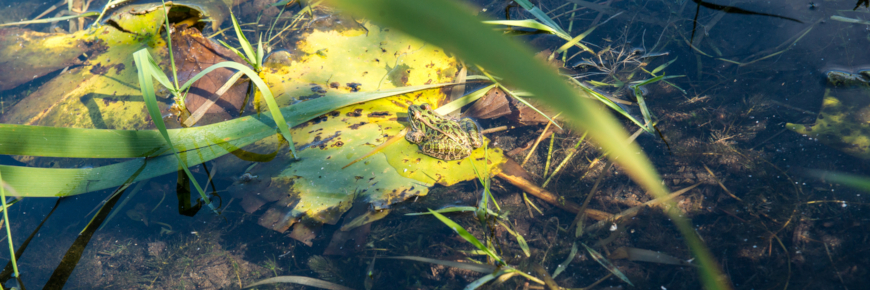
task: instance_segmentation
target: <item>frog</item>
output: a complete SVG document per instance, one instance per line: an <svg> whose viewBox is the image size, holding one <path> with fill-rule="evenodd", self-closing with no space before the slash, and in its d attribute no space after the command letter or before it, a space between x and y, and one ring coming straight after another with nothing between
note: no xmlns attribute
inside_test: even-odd
<svg viewBox="0 0 870 290"><path fill-rule="evenodd" d="M422 153L431 157L448 161L462 159L468 157L474 149L481 147L483 142L480 126L473 120L469 118L463 118L459 120L451 119L440 115L433 110L431 105L425 103L420 105L409 105L408 112L409 131L404 135L410 143L418 145Z"/></svg>

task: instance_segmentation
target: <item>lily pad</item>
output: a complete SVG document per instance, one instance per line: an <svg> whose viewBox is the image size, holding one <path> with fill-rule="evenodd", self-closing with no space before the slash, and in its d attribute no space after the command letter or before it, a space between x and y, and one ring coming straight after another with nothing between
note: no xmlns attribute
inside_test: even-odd
<svg viewBox="0 0 870 290"><path fill-rule="evenodd" d="M7 90L52 72L74 65L80 64L79 56L94 49L94 42L80 37L72 37L66 34L37 32L20 28L12 27L0 29L0 68L0 90Z"/></svg>
<svg viewBox="0 0 870 290"><path fill-rule="evenodd" d="M786 127L798 133L814 138L818 138L823 144L857 157L866 159L870 158L870 73L865 71L855 74L833 71L827 74L829 88L826 89L821 110L814 124L806 125L788 123Z"/></svg>
<svg viewBox="0 0 870 290"><path fill-rule="evenodd" d="M285 155L268 163L259 164L247 172L258 179L236 182L234 190L247 211L255 211L267 203L273 202L258 223L282 233L301 220L301 226L296 227L290 236L310 243L310 229L322 223L333 224L356 202L368 202L373 210L384 210L396 203L427 194L436 183L447 186L476 178L475 168L484 174L495 171L504 160L501 150L479 148L464 160L444 161L420 153L417 145L410 143L399 135L407 124L408 105L427 103L437 106L445 103L448 97L442 89L434 89L381 99L339 109L291 130L298 149L299 161ZM453 82L458 62L438 48L392 30L361 23L358 27L339 31L313 31L297 42L296 55L287 54L282 58L271 58L263 75L283 104L293 103L300 96L316 97L329 91L372 91L403 86ZM348 166L353 161L368 154L392 138L400 138L366 159Z"/></svg>

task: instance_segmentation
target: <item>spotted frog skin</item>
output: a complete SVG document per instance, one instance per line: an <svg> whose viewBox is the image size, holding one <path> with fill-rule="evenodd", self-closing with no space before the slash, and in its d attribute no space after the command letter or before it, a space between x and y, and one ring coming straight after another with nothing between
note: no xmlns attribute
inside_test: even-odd
<svg viewBox="0 0 870 290"><path fill-rule="evenodd" d="M479 125L471 119L465 118L458 121L446 118L434 112L429 104L408 106L408 118L410 125L409 131L405 136L408 141L418 145L423 153L432 157L448 161L462 159L470 155L472 151L482 145L482 137Z"/></svg>

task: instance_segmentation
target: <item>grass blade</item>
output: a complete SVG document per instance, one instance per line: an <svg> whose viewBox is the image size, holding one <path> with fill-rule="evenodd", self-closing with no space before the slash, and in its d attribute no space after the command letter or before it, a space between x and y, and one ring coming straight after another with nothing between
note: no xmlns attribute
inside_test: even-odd
<svg viewBox="0 0 870 290"><path fill-rule="evenodd" d="M354 289L337 284L318 279L308 277L300 276L280 276L261 280L249 285L247 285L243 288L249 288L262 285L281 283L287 283L308 286L320 288L324 289L339 290L352 290Z"/></svg>
<svg viewBox="0 0 870 290"><path fill-rule="evenodd" d="M271 115L276 122L279 131L289 144L293 157L297 158L295 145L293 141L287 124L269 88L256 72L244 65L234 62L222 62L213 65L205 69L186 82L181 88L183 90L189 88L193 83L212 71L219 68L230 68L238 70L247 75L256 86L265 99Z"/></svg>
<svg viewBox="0 0 870 290"><path fill-rule="evenodd" d="M551 106L563 110L571 123L582 131L587 129L590 136L632 178L656 197L666 196L668 192L650 161L637 144L626 142L628 135L616 120L584 97L585 93L578 92L566 85L560 77L543 63L535 59L529 48L498 33L481 23L479 17L471 16L465 7L454 1L440 0L418 1L392 0L331 0L341 9L405 32L424 41L441 47L467 61L481 65L511 84L526 90ZM718 281L723 275L711 254L696 234L690 222L676 211L666 211L703 267L700 276L707 289L729 289L730 287Z"/></svg>
<svg viewBox="0 0 870 290"><path fill-rule="evenodd" d="M440 260L422 257L414 256L399 256L395 257L384 257L384 259L396 259L416 261L437 264L445 266L457 268L487 274L493 273L497 268L494 266L485 264L469 263L450 261Z"/></svg>
<svg viewBox="0 0 870 290"><path fill-rule="evenodd" d="M144 164L146 159L138 158L124 162L92 168L43 168L0 165L0 169L5 175L7 184L16 189L18 195L25 197L55 197L75 195L119 186L126 176ZM276 125L270 115L265 114L261 116L253 115L211 125L218 133L201 135L193 128L168 130L178 134L170 136L189 136L199 138L204 141L192 147L183 148L176 144L182 158L189 164L199 164L216 158L275 134ZM281 114L287 118L290 126L296 126L338 108L395 95L452 85L451 83L404 87L374 92L361 92L342 94L328 93L326 96L281 109ZM82 130L93 132L90 136L99 136L121 138L111 142L101 142L110 139L97 139L92 143L79 143L109 150L118 144L134 143L138 140L144 140L165 151L172 152L160 133L155 130L132 131L116 130L54 128L74 131L61 131L67 133ZM179 165L175 156L165 155L148 159L147 167L137 180L139 181L178 171ZM59 143L51 146L63 147L70 135L57 139L65 142L50 140L44 136L21 134L14 130L1 131L13 136L28 136L34 143L43 142L37 147L50 146L46 143ZM231 138L220 134L220 128L251 132ZM140 157L123 155L126 151L122 150L114 153L124 157ZM0 151L8 147L5 142ZM0 134L0 140L8 136ZM26 142L19 146L27 146ZM45 176L53 177L46 180Z"/></svg>
<svg viewBox="0 0 870 290"><path fill-rule="evenodd" d="M578 250L578 248L576 242L572 245L572 248L569 255L562 263L558 265L557 269L553 272L552 277L554 279L566 269L569 264L573 261Z"/></svg>
<svg viewBox="0 0 870 290"><path fill-rule="evenodd" d="M632 286L634 286L628 279L616 266L609 262L606 258L596 251L585 244L581 243L586 249L590 254L591 257L609 271L622 280Z"/></svg>
<svg viewBox="0 0 870 290"><path fill-rule="evenodd" d="M193 184L206 204L208 204L211 209L216 212L216 209L200 186L191 172L190 172L186 162L180 157L177 149L173 147L157 103L152 80L152 75L157 74L149 64L153 64L153 60L146 48L134 53L134 60L138 70L139 86L149 113L154 123L167 143L173 149L174 155L178 160L180 166L191 180ZM164 74L160 70L159 74Z"/></svg>
<svg viewBox="0 0 870 290"><path fill-rule="evenodd" d="M567 39L570 39L570 36L557 24L553 20L537 7L533 5L530 1L526 0L515 0L515 2L521 6L543 23L554 28L559 31L560 37Z"/></svg>
<svg viewBox="0 0 870 290"><path fill-rule="evenodd" d="M256 56L257 56L254 52L253 48L241 30L240 26L237 20L231 11L231 17L234 29L244 52L247 57L245 58L248 62L252 66L256 69L260 69L257 65L258 61L256 60Z"/></svg>
<svg viewBox="0 0 870 290"><path fill-rule="evenodd" d="M472 244L480 250L485 252L489 256L498 262L499 266L505 264L501 257L494 252L488 248L475 237L468 232L462 227L448 218L441 214L430 209L429 211L437 218L444 223L458 234L467 241Z"/></svg>
<svg viewBox="0 0 870 290"><path fill-rule="evenodd" d="M489 274L482 277L478 279L467 285L464 289L467 290L472 290L476 289L490 281L493 280L498 277L505 273L504 271L500 271L498 272Z"/></svg>
<svg viewBox="0 0 870 290"><path fill-rule="evenodd" d="M2 198L4 225L6 229L8 243L9 247L9 251L12 265L14 270L14 277L20 277L16 261L15 249L13 243L13 238L11 234L11 228L9 222L8 210L8 206L6 200L6 193L5 189L6 185L2 177L2 171L0 171L0 198Z"/></svg>

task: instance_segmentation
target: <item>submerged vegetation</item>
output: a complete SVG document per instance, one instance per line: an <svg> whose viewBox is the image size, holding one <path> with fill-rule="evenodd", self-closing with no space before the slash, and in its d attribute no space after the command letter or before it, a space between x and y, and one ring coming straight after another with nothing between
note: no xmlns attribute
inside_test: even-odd
<svg viewBox="0 0 870 290"><path fill-rule="evenodd" d="M9 262L0 275L3 287L270 289L281 283L328 289L554 289L612 287L679 289L783 288L796 285L824 289L864 285L865 241L862 194L840 184L866 191L870 109L870 79L864 54L815 57L830 41L849 51L866 46L860 7L748 3L716 4L701 0L652 2L559 0L472 1L471 6L451 1L226 1L202 0L144 3L115 0L104 3L70 0L51 6L26 5L0 13L0 62L11 68L0 71L0 192ZM50 212L46 197L59 198Z"/></svg>

